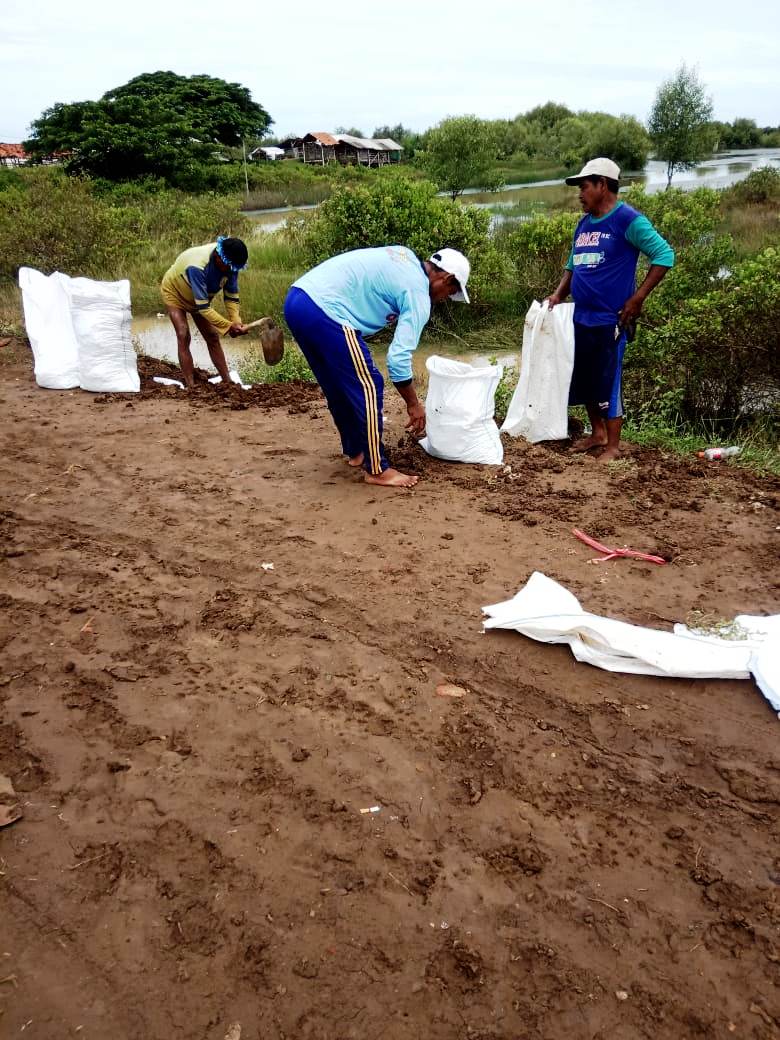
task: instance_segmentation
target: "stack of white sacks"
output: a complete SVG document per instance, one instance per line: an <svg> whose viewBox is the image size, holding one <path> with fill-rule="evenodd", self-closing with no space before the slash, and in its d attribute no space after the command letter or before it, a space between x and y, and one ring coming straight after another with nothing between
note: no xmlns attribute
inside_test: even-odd
<svg viewBox="0 0 780 1040"><path fill-rule="evenodd" d="M69 389L77 387L94 392L139 392L140 384L135 353L131 341L130 281L102 282L84 278L72 278L57 271L48 277L31 268L24 267L19 270L19 282L22 292L26 328L33 352L35 377L39 386L51 389Z"/></svg>

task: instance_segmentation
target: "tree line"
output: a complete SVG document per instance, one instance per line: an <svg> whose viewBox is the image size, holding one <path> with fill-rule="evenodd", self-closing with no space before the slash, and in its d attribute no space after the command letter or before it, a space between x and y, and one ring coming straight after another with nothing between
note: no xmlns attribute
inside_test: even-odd
<svg viewBox="0 0 780 1040"><path fill-rule="evenodd" d="M450 117L420 134L400 124L375 127L372 137L391 137L403 146L405 160L423 169L428 177L456 198L469 184L490 189L499 188L512 165L548 163L553 169L576 169L594 155L609 155L625 170L641 170L651 154L667 163L668 184L676 171L694 165L717 149L780 146L780 128L759 128L753 119L737 118L732 124L712 120L712 104L695 71L684 65L659 88L646 126L632 115L574 110L551 100L511 119L484 120L472 115ZM156 179L167 185L200 189L209 183L204 171L216 163L242 160L245 149L279 140L268 135L274 120L245 87L206 75L184 77L169 71L142 74L94 101L55 104L34 121L25 148L35 161L60 157L69 172L117 182ZM337 131L365 137L357 127Z"/></svg>

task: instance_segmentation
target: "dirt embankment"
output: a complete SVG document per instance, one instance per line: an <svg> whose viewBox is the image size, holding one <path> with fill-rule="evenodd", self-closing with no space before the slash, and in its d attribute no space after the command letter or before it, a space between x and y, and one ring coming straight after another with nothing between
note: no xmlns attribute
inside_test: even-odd
<svg viewBox="0 0 780 1040"><path fill-rule="evenodd" d="M779 1036L780 725L751 682L663 680L601 672L575 662L566 648L538 645L508 632L481 634L480 607L512 596L536 568L563 582L592 610L664 628L694 609L723 616L777 610L778 484L733 469L633 450L609 469L557 447L508 444L504 468L458 467L434 461L402 438L401 412L388 396L388 439L397 460L424 478L411 494L369 489L344 465L320 394L308 387L204 388L187 395L150 382L160 366L143 369L143 392L133 398L38 390L26 365L0 370L4 417L0 709L0 768L25 816L0 832L0 1034L150 1040L341 1040L374 1036L389 1040L626 1040ZM623 560L601 565L569 532L574 525L610 542L662 554L665 568ZM460 686L461 696L436 695L444 681Z"/></svg>

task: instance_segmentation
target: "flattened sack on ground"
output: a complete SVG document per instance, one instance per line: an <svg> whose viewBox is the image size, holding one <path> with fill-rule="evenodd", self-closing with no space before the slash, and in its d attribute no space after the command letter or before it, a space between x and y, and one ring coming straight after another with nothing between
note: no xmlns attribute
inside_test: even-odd
<svg viewBox="0 0 780 1040"><path fill-rule="evenodd" d="M19 269L19 284L21 289L26 330L34 356L34 374L38 386L50 389L69 389L79 386L79 369L78 346L72 324L67 286L68 277L56 272L47 277L33 268L23 267Z"/></svg>
<svg viewBox="0 0 780 1040"><path fill-rule="evenodd" d="M482 608L489 619L483 622L484 629L507 628L541 642L568 644L577 660L614 672L685 678L749 678L754 671L759 686L776 711L780 711L780 687L772 685L772 676L777 677L778 642L771 634L778 631L779 615L753 620L762 622L752 630L750 639L740 642L706 638L678 631L671 633L637 626L586 612L572 593L540 572L534 572L526 584L512 599Z"/></svg>
<svg viewBox="0 0 780 1040"><path fill-rule="evenodd" d="M500 464L503 459L503 447L494 418L496 389L503 370L500 366L476 366L434 355L427 360L426 365L429 375L429 383L426 398L426 437L420 441L421 447L432 456L449 461L482 464Z"/></svg>
<svg viewBox="0 0 780 1040"><path fill-rule="evenodd" d="M568 398L574 359L574 346L573 303L558 304L552 311L544 304L534 301L525 317L519 379L501 430L513 436L521 436L532 443L566 438L568 433Z"/></svg>
<svg viewBox="0 0 780 1040"><path fill-rule="evenodd" d="M68 278L67 283L73 327L79 350L79 385L86 390L98 392L137 392L141 389L136 358L131 338L130 284L128 280L105 282L84 278Z"/></svg>

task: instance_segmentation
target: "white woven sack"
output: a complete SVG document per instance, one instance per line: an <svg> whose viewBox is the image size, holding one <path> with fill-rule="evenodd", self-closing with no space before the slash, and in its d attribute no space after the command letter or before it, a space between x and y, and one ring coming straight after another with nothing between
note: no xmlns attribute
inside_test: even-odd
<svg viewBox="0 0 780 1040"><path fill-rule="evenodd" d="M419 443L430 455L450 461L484 464L500 464L503 459L503 448L494 417L494 399L497 386L502 374L502 366L476 366L433 355L427 360L426 365L429 375L429 382L426 400L426 437Z"/></svg>
<svg viewBox="0 0 780 1040"><path fill-rule="evenodd" d="M513 436L521 436L532 443L566 438L568 434L568 399L574 360L574 303L560 303L551 312L546 304L534 300L525 318L519 379L501 429Z"/></svg>
<svg viewBox="0 0 780 1040"><path fill-rule="evenodd" d="M72 322L79 349L79 385L86 390L98 392L138 392L140 388L136 357L131 340L130 284L128 280L105 282L82 278L69 278L68 283Z"/></svg>
<svg viewBox="0 0 780 1040"><path fill-rule="evenodd" d="M69 298L67 290L67 276L57 273L47 276L32 268L22 267L19 271L19 284L21 288L26 331L33 351L35 380L39 386L51 389L70 389L79 385L78 347L71 320Z"/></svg>

